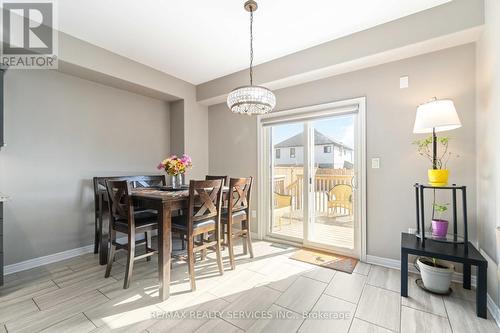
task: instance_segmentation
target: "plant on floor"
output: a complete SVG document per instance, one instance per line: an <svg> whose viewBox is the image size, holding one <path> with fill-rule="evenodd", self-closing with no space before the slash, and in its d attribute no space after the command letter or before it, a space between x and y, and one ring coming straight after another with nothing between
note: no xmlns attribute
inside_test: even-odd
<svg viewBox="0 0 500 333"><path fill-rule="evenodd" d="M417 268L420 272L425 289L435 293L444 294L449 292L451 281L452 275L454 271L454 267L451 263L443 262L439 261L435 258L417 257Z"/></svg>

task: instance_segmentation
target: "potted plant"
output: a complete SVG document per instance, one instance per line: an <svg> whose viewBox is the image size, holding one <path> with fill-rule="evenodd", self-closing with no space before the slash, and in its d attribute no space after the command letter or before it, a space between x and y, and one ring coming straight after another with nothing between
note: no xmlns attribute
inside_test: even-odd
<svg viewBox="0 0 500 333"><path fill-rule="evenodd" d="M171 175L171 184L173 189L177 189L182 187L182 176L186 171L192 167L192 160L188 155L184 154L180 159L177 155L172 155L164 160L156 167L160 170L165 170L170 177Z"/></svg>
<svg viewBox="0 0 500 333"><path fill-rule="evenodd" d="M428 169L428 180L431 185L436 186L445 186L448 182L449 175L449 171L447 168L447 164L450 159L454 154L448 151L448 149L450 138L448 137L436 137L437 144L441 146L439 150L443 152L436 157L436 169ZM417 147L417 150L420 155L428 159L431 163L433 162L432 149L432 142L433 144L432 135L423 139L415 141L414 143ZM455 155L457 157L459 156Z"/></svg>
<svg viewBox="0 0 500 333"><path fill-rule="evenodd" d="M430 291L435 293L444 294L448 292L450 287L452 276L454 271L454 267L451 263L439 261L434 258L419 257L417 260L417 264L422 277L422 281L426 289Z"/></svg>
<svg viewBox="0 0 500 333"><path fill-rule="evenodd" d="M433 203L433 207L432 228L432 235L435 237L441 238L445 238L447 234L449 222L446 220L442 218L444 213L447 211L449 203L444 204L434 203ZM434 213L437 213L440 218L435 218Z"/></svg>

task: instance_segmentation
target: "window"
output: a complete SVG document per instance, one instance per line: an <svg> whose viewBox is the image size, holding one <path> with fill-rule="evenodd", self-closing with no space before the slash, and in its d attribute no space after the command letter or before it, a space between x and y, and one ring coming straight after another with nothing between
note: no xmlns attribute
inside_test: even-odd
<svg viewBox="0 0 500 333"><path fill-rule="evenodd" d="M295 156L295 148L290 148L290 158L295 158L296 154Z"/></svg>
<svg viewBox="0 0 500 333"><path fill-rule="evenodd" d="M323 149L324 147L323 151L324 149L324 153L331 153L332 151L332 147L330 146L324 146Z"/></svg>
<svg viewBox="0 0 500 333"><path fill-rule="evenodd" d="M280 159L280 149L276 149L275 153L275 157L276 159Z"/></svg>

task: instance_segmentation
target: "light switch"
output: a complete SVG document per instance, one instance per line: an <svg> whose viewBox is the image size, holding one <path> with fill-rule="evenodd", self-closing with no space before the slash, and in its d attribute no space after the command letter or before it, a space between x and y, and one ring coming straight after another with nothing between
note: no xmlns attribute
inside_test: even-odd
<svg viewBox="0 0 500 333"><path fill-rule="evenodd" d="M256 218L257 216L257 214L255 210L252 210L251 212L252 218Z"/></svg>
<svg viewBox="0 0 500 333"><path fill-rule="evenodd" d="M407 76L402 76L404 77L400 77L400 89L405 89L409 87L409 77Z"/></svg>
<svg viewBox="0 0 500 333"><path fill-rule="evenodd" d="M380 167L380 158L372 158L371 162L372 166L372 169L379 169Z"/></svg>

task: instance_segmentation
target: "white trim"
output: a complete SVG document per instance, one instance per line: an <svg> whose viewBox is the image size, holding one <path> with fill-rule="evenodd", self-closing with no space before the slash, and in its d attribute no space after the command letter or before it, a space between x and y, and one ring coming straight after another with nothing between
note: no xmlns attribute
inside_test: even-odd
<svg viewBox="0 0 500 333"><path fill-rule="evenodd" d="M359 97L357 98L343 100L279 111L264 115L259 115L256 119L257 123L258 171L257 169L258 186L260 194L258 200L258 231L260 239L276 239L266 235L266 222L268 217L265 209L269 200L269 196L266 190L267 186L267 182L264 178L266 174L265 170L269 167L268 162L263 146L269 139L266 134L267 132L264 128L264 122L271 123L273 118L284 120L288 116L302 116L310 112L318 112L325 117L325 111L332 115L344 113L347 111L357 111L359 126L356 126L360 129L357 134L358 146L359 146L357 159L359 176L358 184L360 184L358 192L359 212L359 230L355 238L356 243L362 243L354 250L361 261L366 261L366 156L366 97Z"/></svg>
<svg viewBox="0 0 500 333"><path fill-rule="evenodd" d="M500 309L490 296L491 295L487 294L487 308L491 315L495 320L498 327L500 328Z"/></svg>
<svg viewBox="0 0 500 333"><path fill-rule="evenodd" d="M68 259L85 254L89 253L93 253L94 247L94 243L86 246L52 254L40 257L30 259L20 262L4 266L4 274L7 275L26 270L46 265ZM127 243L128 239L126 236L124 237L117 238L117 242L122 243ZM144 240L144 235L142 234L136 235L136 240Z"/></svg>
<svg viewBox="0 0 500 333"><path fill-rule="evenodd" d="M31 259L8 265L4 267L4 274L7 275L26 270L37 267L46 265L68 259L84 254L91 253L93 252L94 246L93 244L86 246L69 250L48 255L36 258Z"/></svg>
<svg viewBox="0 0 500 333"><path fill-rule="evenodd" d="M401 264L400 260L393 259L368 255L367 256L367 263L385 267L400 270L401 268ZM463 273L454 272L453 274L452 281L459 283L463 283ZM408 264L408 272L419 274L420 273L416 270L410 261ZM476 287L476 282L477 280L475 275L471 275L471 285Z"/></svg>

